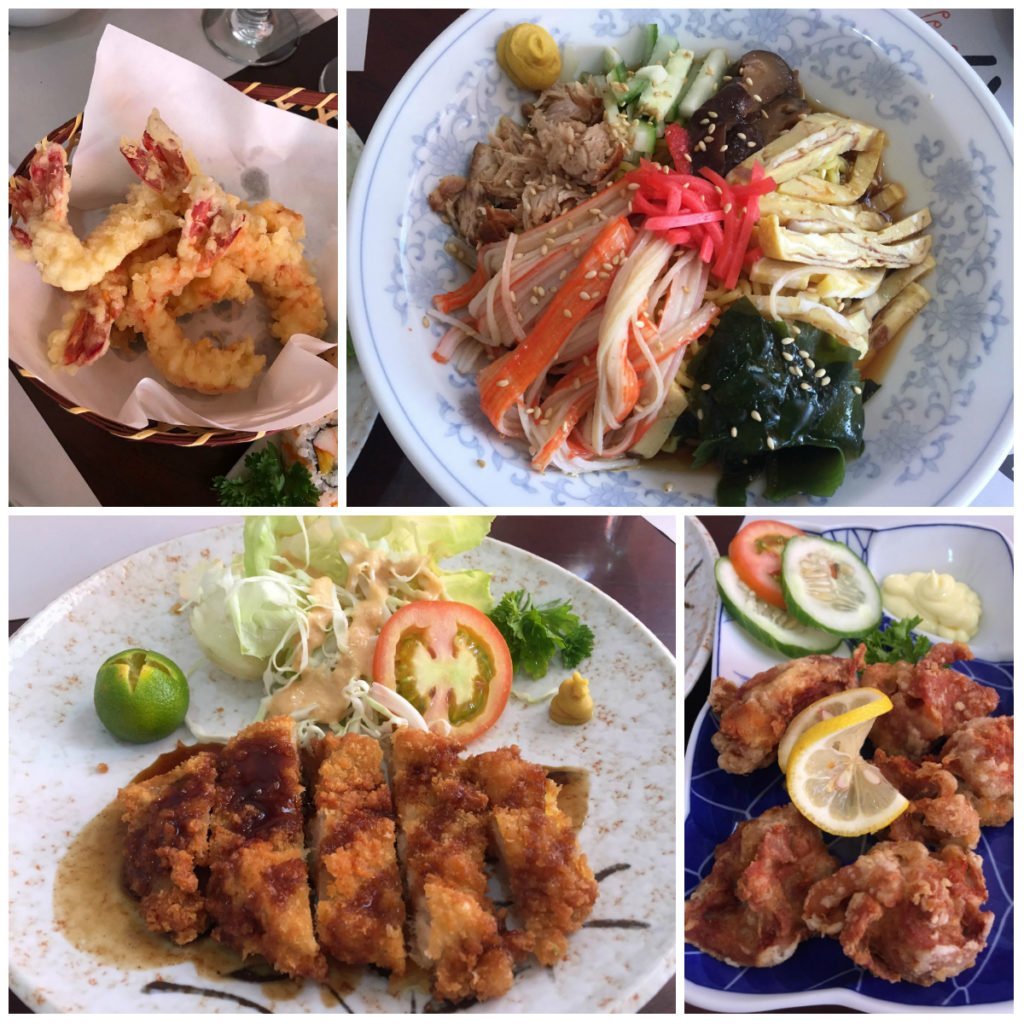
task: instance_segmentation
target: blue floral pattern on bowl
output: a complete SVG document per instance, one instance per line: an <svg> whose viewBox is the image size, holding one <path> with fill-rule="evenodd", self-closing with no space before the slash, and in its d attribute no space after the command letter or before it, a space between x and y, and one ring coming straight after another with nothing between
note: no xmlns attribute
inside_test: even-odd
<svg viewBox="0 0 1024 1024"><path fill-rule="evenodd" d="M1011 154L1007 126L975 73L922 22L905 12L741 11L632 11L551 11L541 19L561 43L612 45L638 24L655 21L699 51L722 45L735 55L755 46L773 48L798 69L809 94L834 109L879 124L889 133L887 168L909 190L908 208L931 206L937 270L924 281L934 298L908 332L867 411L866 453L848 466L847 482L830 501L806 500L806 504L922 505L967 502L984 484L1009 446L1012 420L1011 237ZM658 459L630 470L565 476L533 473L524 450L495 436L459 375L428 358L443 328L422 323L433 296L461 282L466 273L445 247L451 231L429 207L426 198L441 176L465 171L472 149L503 115L516 116L527 95L511 84L495 63L493 44L505 27L521 19L514 12L472 11L440 38L403 81L370 138L364 178L354 189L349 308L360 358L384 415L403 448L439 492L455 505L703 505L713 503L715 474L691 472L677 460ZM383 214L388 231L371 233Z"/></svg>

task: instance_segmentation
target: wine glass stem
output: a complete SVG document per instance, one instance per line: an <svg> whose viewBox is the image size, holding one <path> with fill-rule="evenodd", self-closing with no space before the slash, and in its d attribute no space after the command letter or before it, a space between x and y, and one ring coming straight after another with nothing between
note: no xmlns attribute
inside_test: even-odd
<svg viewBox="0 0 1024 1024"><path fill-rule="evenodd" d="M239 40L250 45L255 45L272 34L274 30L269 9L235 9L230 15L233 34Z"/></svg>

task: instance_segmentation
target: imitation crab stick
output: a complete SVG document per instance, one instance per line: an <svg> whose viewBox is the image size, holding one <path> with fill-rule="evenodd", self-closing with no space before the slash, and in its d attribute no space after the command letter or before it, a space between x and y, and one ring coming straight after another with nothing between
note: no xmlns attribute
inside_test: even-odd
<svg viewBox="0 0 1024 1024"><path fill-rule="evenodd" d="M471 277L461 286L447 293L438 294L433 297L435 308L444 313L448 313L454 310L467 306L472 299L485 285L489 279L483 262L479 261Z"/></svg>
<svg viewBox="0 0 1024 1024"><path fill-rule="evenodd" d="M546 371L571 333L585 316L606 298L614 275L604 265L619 263L636 235L624 217L618 217L607 224L574 268L524 339L511 351L482 370L478 377L482 409L496 429L501 429L502 419L538 376Z"/></svg>

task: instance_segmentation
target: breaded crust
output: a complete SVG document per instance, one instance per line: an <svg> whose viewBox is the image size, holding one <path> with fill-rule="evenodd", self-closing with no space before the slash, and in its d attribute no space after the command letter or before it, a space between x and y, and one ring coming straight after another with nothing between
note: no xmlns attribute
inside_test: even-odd
<svg viewBox="0 0 1024 1024"><path fill-rule="evenodd" d="M119 799L123 808L122 821L128 826L124 849L123 878L129 890L140 899L143 916L150 930L169 934L178 945L191 942L204 932L209 924L196 870L208 864L208 831L215 790L216 756L200 752L166 773L128 786L119 791Z"/></svg>
<svg viewBox="0 0 1024 1024"><path fill-rule="evenodd" d="M547 777L544 768L522 760L518 748L514 746L475 756L470 762L474 778L487 794L491 805L491 824L494 849L503 866L516 910L526 933L530 950L543 965L552 966L565 956L569 935L579 929L592 911L599 890L585 855L579 849L571 820L557 807L558 786Z"/></svg>
<svg viewBox="0 0 1024 1024"><path fill-rule="evenodd" d="M213 936L246 956L261 955L280 971L295 976L324 978L327 965L314 937L305 854L301 780L294 721L286 715L251 724L232 738L220 754L210 842L210 879L207 894L208 910L216 925Z"/></svg>
<svg viewBox="0 0 1024 1024"><path fill-rule="evenodd" d="M396 833L391 796L381 768L382 752L378 741L367 736L351 734L344 736L330 736L324 741L315 792L314 856L317 866L316 932L322 946L332 957L346 964L374 964L401 975L406 967L403 931L405 911L395 845Z"/></svg>

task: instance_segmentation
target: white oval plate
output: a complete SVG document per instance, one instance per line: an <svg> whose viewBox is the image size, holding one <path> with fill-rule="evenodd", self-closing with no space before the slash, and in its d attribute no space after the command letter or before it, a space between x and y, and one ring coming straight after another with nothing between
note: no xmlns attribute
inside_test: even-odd
<svg viewBox="0 0 1024 1024"><path fill-rule="evenodd" d="M1012 427L1012 242L1012 155L1009 123L975 72L923 21L906 11L581 11L546 11L540 19L560 43L612 45L632 26L654 19L693 49L724 47L735 57L752 47L775 49L798 69L809 96L829 107L887 129L887 172L909 190L908 209L930 205L938 269L924 282L935 297L909 330L867 411L866 452L848 468L846 481L829 503L839 505L967 505L989 479L1010 447ZM451 232L427 206L427 195L445 173L464 173L472 148L504 114L515 115L526 97L498 70L493 49L503 29L525 17L521 12L471 10L429 46L395 89L372 131L350 199L348 314L360 361L383 416L399 444L432 486L452 505L712 505L716 473L687 471L676 461L660 459L628 471L569 475L532 472L523 450L500 439L481 415L474 383L429 358L441 330L421 323L432 296L464 277L442 246Z"/></svg>
<svg viewBox="0 0 1024 1024"><path fill-rule="evenodd" d="M368 438L377 417L377 409L362 370L357 360L348 354L346 345L346 474L351 471ZM352 127L347 123L346 153L347 193L351 188L356 169L365 145Z"/></svg>
<svg viewBox="0 0 1024 1024"><path fill-rule="evenodd" d="M163 651L185 668L202 662L184 616L172 614L179 573L207 553L227 561L241 547L241 531L236 525L198 533L145 550L103 570L64 594L20 630L10 645L9 717L10 721L9 792L10 872L18 884L10 904L9 955L12 989L37 1012L221 1012L231 1004L199 995L142 992L157 970L127 971L101 963L69 944L53 919L53 883L57 865L78 831L115 797L117 789L178 739L190 741L184 729L158 743L141 747L117 742L101 727L92 707L92 673L110 653L135 645ZM449 562L491 571L495 594L521 587L553 597L566 596L597 635L594 656L581 667L589 673L597 706L595 718L585 727L570 730L550 723L545 705L527 707L513 700L497 725L472 750L517 743L527 758L547 764L591 769L590 809L580 840L595 872L619 863L631 865L603 880L593 919L643 921L635 928L586 928L571 938L567 959L554 970L528 969L504 998L472 1007L474 1012L630 1012L639 1009L670 977L674 968L675 910L675 663L665 648L645 627L606 595L559 567L508 545L487 539L478 550ZM328 1012L318 986L308 982L294 999L276 1002L257 987L235 980L211 982L186 963L159 969L164 980L215 988L252 999L277 1012ZM409 994L390 998L385 979L368 973L345 1002L356 1012L409 1012ZM225 724L235 729L254 714L260 685L224 681L215 695ZM197 694L196 716L210 726L214 695L207 688ZM538 692L556 685L565 672L555 672L535 685ZM101 761L110 767L103 775L95 770Z"/></svg>
<svg viewBox="0 0 1024 1024"><path fill-rule="evenodd" d="M705 527L695 516L686 517L684 529L684 574L683 589L684 611L684 696L689 694L711 656L719 600L713 567L719 555L716 545Z"/></svg>

